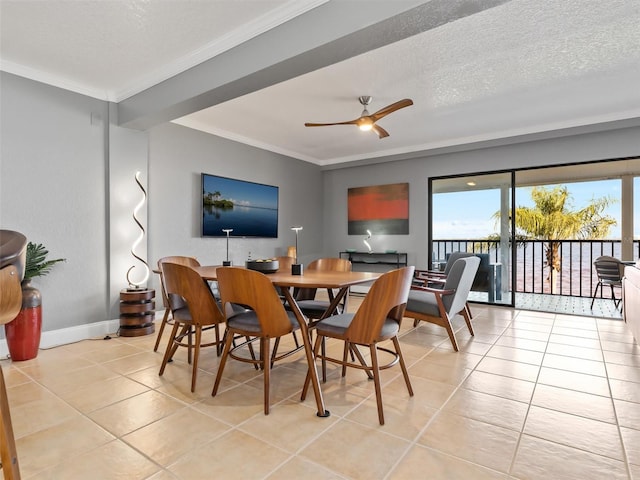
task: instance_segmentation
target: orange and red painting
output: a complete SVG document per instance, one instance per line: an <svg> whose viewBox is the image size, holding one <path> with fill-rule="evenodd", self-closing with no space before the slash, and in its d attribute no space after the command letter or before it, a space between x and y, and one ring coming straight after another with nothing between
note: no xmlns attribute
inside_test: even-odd
<svg viewBox="0 0 640 480"><path fill-rule="evenodd" d="M409 234L409 183L403 183L393 184L352 188L348 188L348 235L355 235L367 234L368 229L374 234Z"/></svg>

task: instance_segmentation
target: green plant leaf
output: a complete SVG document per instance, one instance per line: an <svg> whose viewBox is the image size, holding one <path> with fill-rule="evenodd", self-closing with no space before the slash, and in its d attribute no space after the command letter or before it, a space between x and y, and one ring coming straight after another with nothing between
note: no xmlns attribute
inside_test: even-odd
<svg viewBox="0 0 640 480"><path fill-rule="evenodd" d="M24 280L27 280L36 277L44 276L50 273L52 267L57 263L66 261L67 260L62 258L51 260L47 260L46 258L49 253L47 249L41 244L36 244L29 242L27 246L25 270Z"/></svg>

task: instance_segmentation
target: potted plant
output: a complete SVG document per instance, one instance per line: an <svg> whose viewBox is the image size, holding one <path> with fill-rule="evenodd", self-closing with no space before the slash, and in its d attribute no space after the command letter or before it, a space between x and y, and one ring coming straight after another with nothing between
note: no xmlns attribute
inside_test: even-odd
<svg viewBox="0 0 640 480"><path fill-rule="evenodd" d="M40 342L42 322L42 303L40 291L31 285L31 280L36 277L41 277L47 275L55 264L66 260L61 258L47 261L48 250L41 244L36 244L29 242L27 246L24 277L22 283L22 309L16 318L5 325L5 334L10 355L13 361L29 360L37 356Z"/></svg>

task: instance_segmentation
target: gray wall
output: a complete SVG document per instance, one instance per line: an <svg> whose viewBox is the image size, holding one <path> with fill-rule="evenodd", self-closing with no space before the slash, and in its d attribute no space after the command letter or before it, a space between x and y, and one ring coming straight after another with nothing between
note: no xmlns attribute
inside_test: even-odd
<svg viewBox="0 0 640 480"><path fill-rule="evenodd" d="M201 238L200 231L201 172L272 185L279 187L279 226L277 239L233 238L229 241L230 259L235 265L243 265L250 251L253 259L285 255L287 246L295 243L295 235L289 228L298 225L304 226L299 238L299 259L305 263L322 253L323 228L322 215L322 174L318 166L173 124L167 124L150 129L149 198L149 257L154 262L166 255L193 255L203 264L220 264L226 257L226 240L222 238Z"/></svg>
<svg viewBox="0 0 640 480"><path fill-rule="evenodd" d="M50 252L50 258L66 258L67 262L56 265L49 276L35 279L33 284L41 290L43 298L43 330L53 330L105 319L108 313L107 288L108 255L106 238L107 174L106 168L104 122L107 117L107 106L104 102L2 72L0 103L1 120L0 195L0 228L22 231L31 242L44 244Z"/></svg>
<svg viewBox="0 0 640 480"><path fill-rule="evenodd" d="M365 166L328 170L324 172L324 221L326 234L324 246L325 254L335 255L346 248L364 249L363 236L348 236L347 231L347 190L352 187L409 182L410 202L409 212L410 220L410 235L374 235L370 242L375 251L393 249L408 253L408 263L423 267L427 267L428 211L428 178L433 177L498 170L512 169L640 156L640 128L635 127L509 145L443 154Z"/></svg>
<svg viewBox="0 0 640 480"><path fill-rule="evenodd" d="M162 125L145 133L115 126L116 119L107 103L2 72L1 87L0 228L22 231L32 241L45 244L53 258L64 257L67 261L56 266L50 275L33 281L43 294L43 347L113 332L117 327L119 289L127 287L126 270L136 262L128 251L138 231L130 215L141 194L133 177L139 169L148 194L148 210L140 215L147 228L147 243L137 251L147 253L147 259L152 269L160 256L175 254L195 255L204 263L220 263L224 254L224 239L200 238L200 173L204 172L279 186L279 237L275 239L232 239L231 256L235 263L244 263L249 251L254 258L282 255L295 239L291 226L304 225L300 238L301 260L305 262L321 254L323 237L322 212L322 173L317 166L171 124ZM157 287L157 278L152 274L149 285ZM7 350L2 343L0 353Z"/></svg>

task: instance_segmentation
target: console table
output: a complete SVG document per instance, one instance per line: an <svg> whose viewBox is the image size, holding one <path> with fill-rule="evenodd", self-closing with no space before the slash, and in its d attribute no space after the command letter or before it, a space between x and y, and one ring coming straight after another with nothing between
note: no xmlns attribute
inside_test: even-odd
<svg viewBox="0 0 640 480"><path fill-rule="evenodd" d="M343 251L339 253L340 258L346 258L353 264L386 265L392 265L398 268L405 266L407 266L407 253L368 252L361 251Z"/></svg>

